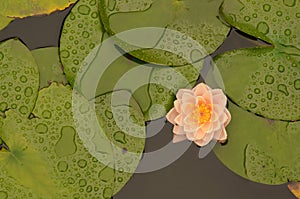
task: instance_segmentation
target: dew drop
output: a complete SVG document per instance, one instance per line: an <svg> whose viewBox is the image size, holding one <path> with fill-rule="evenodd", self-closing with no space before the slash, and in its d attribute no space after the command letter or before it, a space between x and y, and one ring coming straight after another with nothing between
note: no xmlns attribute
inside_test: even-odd
<svg viewBox="0 0 300 199"><path fill-rule="evenodd" d="M284 32L284 33L286 36L290 36L291 34L291 30L290 29L286 29Z"/></svg>
<svg viewBox="0 0 300 199"><path fill-rule="evenodd" d="M271 75L266 75L265 78L265 82L268 84L273 84L274 82L274 77Z"/></svg>
<svg viewBox="0 0 300 199"><path fill-rule="evenodd" d="M6 102L1 102L3 103L0 103L0 111L4 112L6 109L7 111L8 105Z"/></svg>
<svg viewBox="0 0 300 199"><path fill-rule="evenodd" d="M60 161L57 166L59 172L66 172L68 168L68 163L64 161Z"/></svg>
<svg viewBox="0 0 300 199"><path fill-rule="evenodd" d="M19 109L20 113L24 115L27 113L28 113L28 108L25 106L21 106Z"/></svg>
<svg viewBox="0 0 300 199"><path fill-rule="evenodd" d="M298 79L294 81L294 87L296 90L300 90L300 79Z"/></svg>
<svg viewBox="0 0 300 199"><path fill-rule="evenodd" d="M56 154L60 157L70 155L75 153L77 149L77 147L75 143L75 135L76 133L73 127L66 126L64 127L63 127L61 131L61 135L58 141L55 146L55 150Z"/></svg>
<svg viewBox="0 0 300 199"><path fill-rule="evenodd" d="M257 107L257 104L253 103L251 103L250 105L250 109L251 108L253 109Z"/></svg>
<svg viewBox="0 0 300 199"><path fill-rule="evenodd" d="M63 58L67 58L71 55L70 54L67 50L62 50L60 53L61 57Z"/></svg>
<svg viewBox="0 0 300 199"><path fill-rule="evenodd" d="M262 91L258 88L255 88L254 91L255 94L258 94Z"/></svg>
<svg viewBox="0 0 300 199"><path fill-rule="evenodd" d="M250 21L250 17L249 16L245 16L244 19L247 23L248 22Z"/></svg>
<svg viewBox="0 0 300 199"><path fill-rule="evenodd" d="M287 97L289 94L289 93L287 89L286 85L282 84L279 84L278 87L278 91L279 91L286 95Z"/></svg>
<svg viewBox="0 0 300 199"><path fill-rule="evenodd" d="M269 12L271 10L271 6L268 4L264 4L263 6L263 10L267 12Z"/></svg>
<svg viewBox="0 0 300 199"><path fill-rule="evenodd" d="M79 186L81 187L85 187L87 185L87 181L84 179L80 179L79 182Z"/></svg>
<svg viewBox="0 0 300 199"><path fill-rule="evenodd" d="M106 187L103 192L103 195L105 199L107 199L111 198L111 197L113 193L112 189L110 187Z"/></svg>
<svg viewBox="0 0 300 199"><path fill-rule="evenodd" d="M82 159L78 161L77 164L80 168L85 168L87 165L87 161L83 159Z"/></svg>
<svg viewBox="0 0 300 199"><path fill-rule="evenodd" d="M108 119L112 119L113 117L113 113L111 111L107 110L105 111L105 115Z"/></svg>
<svg viewBox="0 0 300 199"><path fill-rule="evenodd" d="M258 22L257 29L258 31L264 34L267 34L269 32L269 28L268 24L264 22L260 22L259 24Z"/></svg>
<svg viewBox="0 0 300 199"><path fill-rule="evenodd" d="M283 0L284 5L290 7L292 7L296 5L296 0Z"/></svg>
<svg viewBox="0 0 300 199"><path fill-rule="evenodd" d="M46 119L50 119L52 117L52 113L50 111L46 110L45 109L42 113L42 117Z"/></svg>
<svg viewBox="0 0 300 199"><path fill-rule="evenodd" d="M86 192L90 193L92 190L92 186L91 185L87 186L86 191Z"/></svg>
<svg viewBox="0 0 300 199"><path fill-rule="evenodd" d="M272 98L272 92L270 91L268 92L267 93L267 97L270 101Z"/></svg>
<svg viewBox="0 0 300 199"><path fill-rule="evenodd" d="M109 182L109 181L112 177L113 175L114 177L114 170L107 166L108 167L106 167L99 172L98 177L99 177L101 181L105 182Z"/></svg>
<svg viewBox="0 0 300 199"><path fill-rule="evenodd" d="M24 95L27 97L31 97L33 94L33 89L31 87L27 87L24 91Z"/></svg>
<svg viewBox="0 0 300 199"><path fill-rule="evenodd" d="M84 5L80 5L78 8L78 11L80 14L87 15L89 14L91 10L88 6Z"/></svg>
<svg viewBox="0 0 300 199"><path fill-rule="evenodd" d="M278 67L278 71L281 72L281 73L285 71L285 67L283 65L279 65Z"/></svg>
<svg viewBox="0 0 300 199"><path fill-rule="evenodd" d="M27 77L23 75L20 77L20 81L23 83L26 83L27 81Z"/></svg>
<svg viewBox="0 0 300 199"><path fill-rule="evenodd" d="M48 128L47 125L43 124L44 123L39 123L36 127L35 129L37 133L42 134L44 134L48 132Z"/></svg>
<svg viewBox="0 0 300 199"><path fill-rule="evenodd" d="M86 31L83 31L82 36L83 38L87 38L91 35Z"/></svg>
<svg viewBox="0 0 300 199"><path fill-rule="evenodd" d="M125 135L125 133L120 131L116 132L114 134L114 139L118 142L123 143L121 144L126 144Z"/></svg>

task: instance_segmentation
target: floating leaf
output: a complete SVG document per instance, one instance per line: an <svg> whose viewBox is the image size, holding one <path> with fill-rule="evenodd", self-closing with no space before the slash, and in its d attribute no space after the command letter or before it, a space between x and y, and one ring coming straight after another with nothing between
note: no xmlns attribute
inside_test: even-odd
<svg viewBox="0 0 300 199"><path fill-rule="evenodd" d="M298 198L300 198L300 183L298 182L290 182L288 185L289 190Z"/></svg>
<svg viewBox="0 0 300 199"><path fill-rule="evenodd" d="M20 113L26 117L28 117L32 110L33 110L38 93L39 81L38 68L33 57L30 52L19 40L15 39L11 39L0 43L0 87L1 91L0 100L0 111L3 112L9 109L15 110Z"/></svg>
<svg viewBox="0 0 300 199"><path fill-rule="evenodd" d="M4 16L0 14L0 30L1 30L7 26L13 19L14 18L11 18Z"/></svg>
<svg viewBox="0 0 300 199"><path fill-rule="evenodd" d="M207 0L198 1L186 0L187 1L166 0L162 1L142 0L131 0L127 1L123 0L119 1L113 0L109 1L105 0L100 0L100 13L105 28L109 35L113 35L128 30L144 27L157 27L166 28L165 31L159 31L154 34L149 33L148 41L150 39L154 48L156 46L162 50L148 48L130 53L134 56L142 60L152 63L156 63L166 65L186 65L188 62L181 56L186 53L183 45L188 36L192 38L205 48L208 53L214 52L225 39L230 29L224 25L218 18L218 10L222 0L209 1ZM130 50L130 45L119 42L122 48L126 50ZM184 35L182 38L177 35L172 34L172 30L176 30L180 32ZM190 42L188 48L196 48ZM206 57L207 53L204 53L200 58ZM124 39L124 43L131 43ZM171 53L173 50L176 54Z"/></svg>
<svg viewBox="0 0 300 199"><path fill-rule="evenodd" d="M215 58L215 62L221 73L226 89L227 95L235 102L244 108L258 114L268 118L280 120L286 120L291 121L300 119L300 110L299 106L300 96L300 57L279 52L277 49L269 48L255 48L253 49L245 49L228 52Z"/></svg>
<svg viewBox="0 0 300 199"><path fill-rule="evenodd" d="M77 1L75 0L61 0L41 1L37 1L27 0L23 1L15 0L10 1L2 0L0 2L1 6L0 17L0 30L3 28L11 21L15 18L23 18L29 16L39 15L44 14L49 14L57 10L63 10L68 7L73 3Z"/></svg>
<svg viewBox="0 0 300 199"><path fill-rule="evenodd" d="M21 162L11 160L12 163L4 168L7 173L6 178L13 178L17 183L12 188L3 190L9 197L15 197L15 187L25 186L29 193L39 194L39 198L76 198L82 196L89 198L101 198L106 199L111 197L113 187L114 171L109 167L101 163L95 158L93 158L82 143L76 132L73 118L73 114L71 105L72 101L72 91L69 87L53 84L49 87L40 91L34 111L36 117L30 120L21 118L15 113L11 111L7 113L2 130L1 136L6 142L13 154L21 159L23 164L18 164ZM105 152L107 158L112 158L111 146L108 144ZM38 168L44 165L47 172L43 172ZM4 186L5 181L1 181L1 191ZM48 183L55 181L54 188ZM41 161L37 163L37 157L42 157ZM81 131L88 131L81 125ZM32 175L29 171L40 173ZM1 160L5 157L1 152ZM32 161L36 159L37 165ZM84 123L89 121L81 121ZM50 194L46 193L50 190ZM83 99L83 104L86 104ZM13 136L18 134L18 137ZM24 180L23 174L26 178Z"/></svg>
<svg viewBox="0 0 300 199"><path fill-rule="evenodd" d="M225 0L220 9L221 16L231 25L248 34L259 38L272 44L278 48L284 47L288 49L281 49L286 52L290 49L297 50L299 56L300 42L299 26L300 24L300 4L299 0L269 0L265 1L255 0L251 1L245 0Z"/></svg>
<svg viewBox="0 0 300 199"><path fill-rule="evenodd" d="M60 57L67 77L72 86L73 85L76 77L77 72L82 65L82 63L87 55L99 44L101 43L103 33L98 12L98 1L94 0L79 0L72 9L70 13L67 17L64 23L61 35L60 42Z"/></svg>
<svg viewBox="0 0 300 199"><path fill-rule="evenodd" d="M63 73L62 65L61 65L58 53L59 49L56 47L46 47L48 48L43 48L37 49L32 51L32 55L33 55L38 66L40 75L40 89L43 88L47 87L53 82L55 82L60 83L65 85L67 84L67 80Z"/></svg>
<svg viewBox="0 0 300 199"><path fill-rule="evenodd" d="M98 97L94 100L96 112L99 119L99 122L103 130L112 144L115 166L115 184L113 193L116 194L128 181L134 173L143 153L145 142L145 135L146 137L144 118L139 106L131 96L130 92L120 90L105 94Z"/></svg>
<svg viewBox="0 0 300 199"><path fill-rule="evenodd" d="M266 184L282 184L291 181L300 181L300 166L299 162L300 158L300 148L299 144L300 138L299 130L300 126L300 122L287 122L264 119L257 116L242 109L231 103L229 103L229 110L232 115L232 122L227 126L228 136L228 143L223 146L219 145L215 147L214 151L219 159L230 169L241 176L253 181Z"/></svg>

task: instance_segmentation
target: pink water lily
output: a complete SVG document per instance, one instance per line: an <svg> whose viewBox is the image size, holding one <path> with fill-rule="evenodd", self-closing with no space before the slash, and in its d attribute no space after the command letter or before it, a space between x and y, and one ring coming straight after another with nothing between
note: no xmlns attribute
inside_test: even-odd
<svg viewBox="0 0 300 199"><path fill-rule="evenodd" d="M205 84L201 83L191 90L187 89L180 89L176 95L177 99L174 102L174 107L169 112L166 117L168 121L174 125L173 131L174 135L173 140L174 143L182 141L186 139L194 142L200 146L204 146L208 144L213 139L218 141L223 142L227 140L227 134L225 128L231 120L231 116L229 112L226 107L227 99L225 95L221 89L212 89Z"/></svg>

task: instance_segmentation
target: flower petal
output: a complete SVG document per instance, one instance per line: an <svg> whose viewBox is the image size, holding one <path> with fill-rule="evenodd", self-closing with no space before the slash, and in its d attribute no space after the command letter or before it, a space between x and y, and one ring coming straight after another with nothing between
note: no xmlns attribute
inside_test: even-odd
<svg viewBox="0 0 300 199"><path fill-rule="evenodd" d="M194 143L197 144L197 145L202 147L208 144L210 142L208 142L203 139L198 139L200 140L194 140Z"/></svg>
<svg viewBox="0 0 300 199"><path fill-rule="evenodd" d="M182 112L185 114L189 114L190 113L194 110L195 106L194 104L186 103L184 104L182 104L181 109L182 107Z"/></svg>
<svg viewBox="0 0 300 199"><path fill-rule="evenodd" d="M175 100L174 103L174 107L179 114L181 111L181 104L179 100Z"/></svg>
<svg viewBox="0 0 300 199"><path fill-rule="evenodd" d="M174 135L173 138L173 143L176 143L186 140L186 136L184 135Z"/></svg>
<svg viewBox="0 0 300 199"><path fill-rule="evenodd" d="M198 84L196 87L195 86L192 90L196 96L203 96L207 91L208 93L208 86L203 83Z"/></svg>
<svg viewBox="0 0 300 199"><path fill-rule="evenodd" d="M222 140L220 141L225 140L227 139L227 133L224 127L221 128L221 129L214 133L214 139L218 140Z"/></svg>
<svg viewBox="0 0 300 199"><path fill-rule="evenodd" d="M173 133L177 135L185 135L186 134L183 127L181 126L175 125L173 128Z"/></svg>
<svg viewBox="0 0 300 199"><path fill-rule="evenodd" d="M193 141L195 140L195 131L193 132L186 132L186 136L188 140Z"/></svg>
<svg viewBox="0 0 300 199"><path fill-rule="evenodd" d="M197 139L203 139L205 136L207 132L206 133L203 129L199 128L196 133L195 135L195 139L199 140Z"/></svg>
<svg viewBox="0 0 300 199"><path fill-rule="evenodd" d="M225 113L228 118L226 122L224 124L225 127L228 125L231 120L231 116L230 112L226 109L225 108Z"/></svg>
<svg viewBox="0 0 300 199"><path fill-rule="evenodd" d="M183 93L182 95L182 99L181 100L183 104L188 103L193 104L193 106L196 102L196 99L193 93L192 94L190 93Z"/></svg>
<svg viewBox="0 0 300 199"><path fill-rule="evenodd" d="M192 96L194 94L192 90L188 89L179 89L176 95L176 98L180 100L181 100L184 93L190 93Z"/></svg>
<svg viewBox="0 0 300 199"><path fill-rule="evenodd" d="M174 109L176 108L172 108L168 113L166 116L167 120L171 123L175 125L176 124L175 121L176 116L177 118L178 112Z"/></svg>
<svg viewBox="0 0 300 199"><path fill-rule="evenodd" d="M213 104L217 104L223 106L221 107L225 107L227 102L227 98L226 96L221 89L213 89L212 92Z"/></svg>
<svg viewBox="0 0 300 199"><path fill-rule="evenodd" d="M175 123L181 126L183 125L183 118L182 114L178 114L176 118L174 119Z"/></svg>

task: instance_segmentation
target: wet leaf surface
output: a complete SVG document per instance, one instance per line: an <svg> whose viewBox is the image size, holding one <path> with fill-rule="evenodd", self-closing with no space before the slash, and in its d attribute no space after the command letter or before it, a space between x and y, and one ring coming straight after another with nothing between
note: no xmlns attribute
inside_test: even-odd
<svg viewBox="0 0 300 199"><path fill-rule="evenodd" d="M38 93L39 81L39 77L38 68L34 59L30 51L19 40L15 39L11 39L0 43L0 86L1 90L0 101L0 111L3 112L9 109L12 109L22 114L23 116L28 117L33 110Z"/></svg>
<svg viewBox="0 0 300 199"><path fill-rule="evenodd" d="M76 76L77 72L82 65L85 58L97 45L101 43L102 39L103 31L101 26L100 21L98 10L98 1L94 0L79 0L72 9L70 13L65 20L62 30L60 41L60 57L68 80L73 86Z"/></svg>
<svg viewBox="0 0 300 199"><path fill-rule="evenodd" d="M184 65L189 63L179 55L186 53L180 44L186 38L179 38L169 30L176 30L196 40L200 45L204 47L207 53L203 54L201 58L215 51L225 39L230 29L222 23L218 18L218 9L222 1L221 0L211 1L194 1L190 0L186 1L164 0L155 1L149 0L137 1L139 0L131 0L127 1L123 0L119 1L111 0L113 1L100 0L100 12L103 23L106 30L111 35L127 30L144 27L157 27L166 28L164 32L158 33L155 35L149 35L149 40L152 40L153 46L157 46L162 50L150 49L140 50L130 53L139 59L152 63L167 65ZM122 48L126 50L130 50L130 46L120 42ZM125 39L123 42L127 42ZM191 48L194 46L188 46ZM170 52L175 52L176 54Z"/></svg>
<svg viewBox="0 0 300 199"><path fill-rule="evenodd" d="M282 184L291 181L298 181L300 178L300 166L299 162L300 158L300 149L298 144L300 139L299 128L300 122L287 122L264 119L246 111L229 102L229 110L232 115L232 121L227 128L228 136L228 143L223 146L219 145L215 147L214 151L219 159L230 169L239 175L252 181L271 185Z"/></svg>
<svg viewBox="0 0 300 199"><path fill-rule="evenodd" d="M34 57L38 67L40 76L40 89L47 87L53 82L55 82L60 83L65 85L68 83L66 78L63 72L62 64L60 63L59 54L59 49L56 47L45 47L47 48L42 48L34 50L31 52L33 56Z"/></svg>

